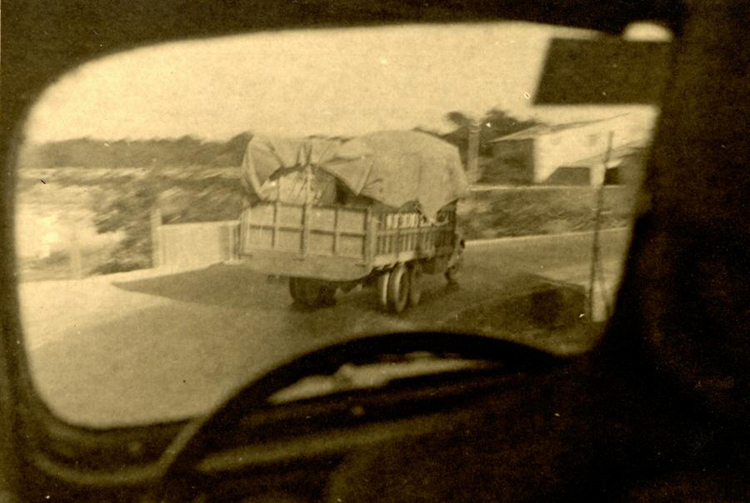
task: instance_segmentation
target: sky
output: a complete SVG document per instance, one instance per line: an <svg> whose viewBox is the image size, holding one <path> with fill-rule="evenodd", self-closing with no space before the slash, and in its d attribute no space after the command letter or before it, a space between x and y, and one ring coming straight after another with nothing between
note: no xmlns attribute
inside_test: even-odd
<svg viewBox="0 0 750 503"><path fill-rule="evenodd" d="M420 25L330 30L290 31L161 44L104 57L86 64L68 74L45 91L30 115L26 130L27 140L33 143L83 137L110 139L172 138L187 135L216 140L227 139L244 131L277 136L340 135L351 136L378 130L424 128L445 132L451 128L444 115L453 110L477 117L493 107L503 109L522 119L532 117L554 123L610 117L626 112L645 117L654 116L651 107L533 107L533 98L550 36L591 37L593 32L519 23L461 25ZM648 27L633 35L635 39L664 35Z"/></svg>

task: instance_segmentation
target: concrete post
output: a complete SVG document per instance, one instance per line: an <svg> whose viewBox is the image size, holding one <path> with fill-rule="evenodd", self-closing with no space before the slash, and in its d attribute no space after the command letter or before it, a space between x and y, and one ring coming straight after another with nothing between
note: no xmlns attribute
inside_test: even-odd
<svg viewBox="0 0 750 503"><path fill-rule="evenodd" d="M152 249L152 268L157 268L163 265L161 231L162 217L160 209L157 204L151 209L150 216L151 241Z"/></svg>

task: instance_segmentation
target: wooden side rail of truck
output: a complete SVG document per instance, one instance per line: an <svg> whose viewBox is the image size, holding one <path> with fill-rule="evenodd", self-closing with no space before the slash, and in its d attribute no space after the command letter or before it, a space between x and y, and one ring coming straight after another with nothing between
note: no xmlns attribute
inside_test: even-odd
<svg viewBox="0 0 750 503"><path fill-rule="evenodd" d="M247 208L241 213L239 253L241 261L252 269L266 274L289 277L290 293L295 301L313 307L332 303L337 290L349 291L359 284L377 281L381 304L393 312L400 313L409 305L418 305L421 295L420 278L423 273L431 274L444 272L449 281L454 281L459 266L463 243L456 231L456 204L452 203L441 209L435 222L429 223L420 213L395 213L375 212L372 208L337 205L292 204L275 201L263 202Z"/></svg>

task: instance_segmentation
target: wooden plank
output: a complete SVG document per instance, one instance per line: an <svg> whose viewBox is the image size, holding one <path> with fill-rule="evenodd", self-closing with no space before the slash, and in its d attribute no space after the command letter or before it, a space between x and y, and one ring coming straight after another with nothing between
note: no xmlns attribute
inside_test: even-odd
<svg viewBox="0 0 750 503"><path fill-rule="evenodd" d="M301 252L303 256L307 255L310 237L310 213L311 205L307 202L303 207L303 215L301 245Z"/></svg>
<svg viewBox="0 0 750 503"><path fill-rule="evenodd" d="M244 266L259 273L291 277L303 277L334 281L350 281L360 279L369 275L372 269L370 265L362 264L362 257L354 257L350 258L333 256L323 257L302 257L297 253L290 253L271 250L257 251L250 254L243 254L238 265Z"/></svg>
<svg viewBox="0 0 750 503"><path fill-rule="evenodd" d="M377 219L378 221L378 247L376 255L380 254L385 252L386 246L386 239L383 233L385 222L383 215L378 215Z"/></svg>
<svg viewBox="0 0 750 503"><path fill-rule="evenodd" d="M230 260L235 260L238 258L240 249L240 233L241 229L239 225L235 225L231 227L232 232L231 233L232 238L231 241L231 256Z"/></svg>
<svg viewBox="0 0 750 503"><path fill-rule="evenodd" d="M190 228L198 229L203 228L212 228L223 225L232 225L239 226L241 222L238 220L224 220L220 221L194 222L188 222L165 224L160 226L170 228L171 227Z"/></svg>
<svg viewBox="0 0 750 503"><path fill-rule="evenodd" d="M401 234L400 221L397 221L396 225L395 240L395 250L394 250L397 256L402 250L401 249ZM399 215L400 217L400 214L396 214Z"/></svg>
<svg viewBox="0 0 750 503"><path fill-rule="evenodd" d="M238 253L242 253L242 252L248 245L247 241L249 232L249 226L251 222L251 207L246 207L241 214L240 222L239 237L239 242Z"/></svg>
<svg viewBox="0 0 750 503"><path fill-rule="evenodd" d="M334 210L334 227L333 254L336 255L339 249L339 241L340 237L339 228L339 216L340 208L336 207Z"/></svg>
<svg viewBox="0 0 750 503"><path fill-rule="evenodd" d="M370 252L371 248L372 241L374 238L374 234L371 232L372 228L372 213L370 208L368 208L365 217L364 226L365 234L363 246L364 258L364 263L370 263L372 256Z"/></svg>
<svg viewBox="0 0 750 503"><path fill-rule="evenodd" d="M375 216L369 207L367 210L365 222L365 228L366 232L364 245L365 263L370 265L375 255L378 239L378 231L379 219Z"/></svg>
<svg viewBox="0 0 750 503"><path fill-rule="evenodd" d="M281 208L279 200L277 199L274 205L273 228L271 243L271 247L275 248L277 243L277 239L279 231L279 227L280 211Z"/></svg>

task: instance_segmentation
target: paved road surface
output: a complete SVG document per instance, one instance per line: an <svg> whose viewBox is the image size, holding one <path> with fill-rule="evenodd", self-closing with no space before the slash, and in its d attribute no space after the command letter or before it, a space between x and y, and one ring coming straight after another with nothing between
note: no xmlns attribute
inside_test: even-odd
<svg viewBox="0 0 750 503"><path fill-rule="evenodd" d="M541 277L587 285L592 236L586 234L477 243L467 248L460 289L448 289L441 275L427 277L421 306L397 317L379 311L375 291L367 289L340 297L337 306L310 312L292 305L285 282L268 280L264 276L226 265L172 274L148 271L71 281L25 283L21 286L22 306L34 377L44 397L65 420L99 426L179 418L205 412L253 376L297 354L361 334L435 327L452 327L501 333L512 338L514 323L506 317L483 317L465 313L478 305L517 295L538 284ZM517 338L562 353L583 350L592 340L582 329L551 335L518 330ZM626 231L604 232L602 254L605 273L610 282L616 278L627 241Z"/></svg>

